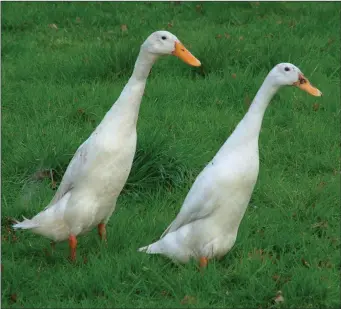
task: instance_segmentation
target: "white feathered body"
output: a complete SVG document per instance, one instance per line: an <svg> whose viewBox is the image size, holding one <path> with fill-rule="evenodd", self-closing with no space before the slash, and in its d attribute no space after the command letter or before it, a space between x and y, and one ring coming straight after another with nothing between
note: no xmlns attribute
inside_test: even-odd
<svg viewBox="0 0 341 309"><path fill-rule="evenodd" d="M176 218L162 235L160 240L148 246L138 249L149 254L164 254L175 261L186 263L192 257L198 260L202 258L221 258L232 248L236 240L240 224L246 210L258 177L259 169L259 157L258 142L263 116L270 100L278 88L273 86L268 77L264 82L254 99L248 111L213 159L198 176L187 196Z"/></svg>
<svg viewBox="0 0 341 309"><path fill-rule="evenodd" d="M116 201L126 182L131 169L136 149L137 136L136 131L136 124L138 113L138 109L142 96L145 84L135 82L134 85L127 84L120 97L106 115L102 121L91 135L78 149L70 163L64 175L60 185L54 197L48 206L41 212L31 219L26 219L22 222L15 224L14 228L30 229L35 233L40 234L55 241L62 241L67 239L71 233L76 236L86 233L100 223L106 223L115 209Z"/></svg>
<svg viewBox="0 0 341 309"><path fill-rule="evenodd" d="M233 140L228 140L212 160L198 176L187 196L177 217L162 235L160 240L138 250L153 254L156 253L165 255L177 262L186 263L191 258L199 259L201 257L214 258L222 258L233 246L237 236L239 226L247 207L257 180L259 169L258 138L254 138L234 145Z"/></svg>
<svg viewBox="0 0 341 309"><path fill-rule="evenodd" d="M30 229L34 232L38 233L57 241L62 241L71 236L72 256L74 258L74 237L90 230L100 223L107 223L115 208L117 198L123 188L131 169L136 148L136 127L139 109L148 76L153 65L160 56L175 55L191 66L200 66L200 61L191 54L174 35L166 31L156 31L150 35L142 45L131 76L118 99L89 138L80 146L69 165L64 175L61 183L54 197L48 206L36 216L13 225L14 228ZM99 231L101 234L102 226Z"/></svg>

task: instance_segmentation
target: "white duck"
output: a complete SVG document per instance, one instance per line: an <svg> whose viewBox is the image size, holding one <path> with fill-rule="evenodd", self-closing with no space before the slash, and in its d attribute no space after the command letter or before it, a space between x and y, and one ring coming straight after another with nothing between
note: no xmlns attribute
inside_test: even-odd
<svg viewBox="0 0 341 309"><path fill-rule="evenodd" d="M177 216L158 241L148 246L140 248L139 251L151 254L162 254L175 261L182 263L187 263L191 257L199 261L201 267L205 267L209 259L223 257L233 246L236 240L239 226L245 212L258 177L259 165L258 140L264 113L270 101L274 95L283 85L294 85L315 96L322 96L321 92L312 86L297 67L289 63L282 63L275 66L269 73L255 97L247 113L215 156L198 176L188 194Z"/></svg>
<svg viewBox="0 0 341 309"><path fill-rule="evenodd" d="M200 61L191 54L174 35L166 31L157 31L150 35L142 45L131 77L117 100L91 135L77 150L66 171L54 197L47 207L31 219L27 219L14 225L13 228L30 229L34 232L49 238L54 242L63 241L69 239L70 253L71 260L75 260L76 256L77 236L85 233L97 226L101 238L106 240L106 231L105 226L115 209L116 201L127 179L131 169L135 153L137 140L136 127L139 109L147 78L152 66L159 56L173 54L192 66L200 66Z"/></svg>

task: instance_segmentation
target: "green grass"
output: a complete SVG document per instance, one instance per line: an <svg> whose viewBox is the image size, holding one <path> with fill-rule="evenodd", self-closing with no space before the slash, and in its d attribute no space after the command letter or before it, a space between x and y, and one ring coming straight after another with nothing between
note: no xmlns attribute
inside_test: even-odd
<svg viewBox="0 0 341 309"><path fill-rule="evenodd" d="M340 168L339 164L340 152L340 3L247 3L215 3L173 2L155 3L17 2L2 4L2 265L2 306L6 308L131 308L136 307L305 308L339 308L340 304ZM78 261L74 266L67 261L68 248L66 243L59 244L51 256L48 240L28 232L12 232L9 218L32 217L49 202L54 193L49 179L35 180L32 176L41 169L53 169L58 183L75 150L89 135L119 95L131 72L140 46L150 33L161 29L170 30L203 62L202 69L191 68L174 57L161 58L153 68L141 107L138 125L138 148L131 174L108 226L108 248L101 245L95 231L79 239ZM315 98L295 88L282 89L274 99L266 112L260 138L260 174L251 202L240 227L236 245L222 261L212 261L204 275L198 272L195 263L179 266L160 256L150 256L136 252L137 248L158 238L176 214L196 176L222 145L247 110L247 103L255 94L269 70L278 62L293 62L325 95L321 98ZM279 289L283 292L284 303L276 304L272 301ZM127 24L128 31L121 31L121 24ZM59 28L48 27L53 23Z"/></svg>

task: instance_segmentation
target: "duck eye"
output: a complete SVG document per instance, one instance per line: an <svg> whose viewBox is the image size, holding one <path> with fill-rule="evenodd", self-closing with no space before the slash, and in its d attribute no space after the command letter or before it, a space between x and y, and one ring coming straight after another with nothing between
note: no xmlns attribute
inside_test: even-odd
<svg viewBox="0 0 341 309"><path fill-rule="evenodd" d="M168 38L165 36L160 37L163 39L161 40L166 40Z"/></svg>
<svg viewBox="0 0 341 309"><path fill-rule="evenodd" d="M285 67L284 71L285 70L286 71L290 71L290 68L289 67Z"/></svg>

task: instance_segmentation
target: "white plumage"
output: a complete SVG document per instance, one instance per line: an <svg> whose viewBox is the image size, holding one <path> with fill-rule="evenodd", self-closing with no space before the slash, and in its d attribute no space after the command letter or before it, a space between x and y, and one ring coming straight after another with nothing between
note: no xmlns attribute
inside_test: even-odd
<svg viewBox="0 0 341 309"><path fill-rule="evenodd" d="M200 62L187 50L174 35L166 31L157 31L150 35L142 46L132 75L118 99L92 134L77 150L66 171L59 187L54 197L48 206L34 217L15 224L13 228L30 229L35 233L40 234L55 241L69 240L71 251L71 258L75 260L75 252L77 243L76 236L83 234L98 226L100 235L105 238L105 226L115 209L116 201L127 179L131 169L135 153L137 140L136 127L139 109L147 78L152 66L159 56L172 54L180 58L190 65L199 66Z"/></svg>
<svg viewBox="0 0 341 309"><path fill-rule="evenodd" d="M282 63L274 67L268 75L253 101L247 113L215 156L198 176L188 194L176 218L169 226L158 241L148 246L140 248L139 251L151 254L162 254L178 262L185 263L192 257L200 261L202 267L207 264L208 259L223 257L233 246L236 240L239 226L244 215L258 177L259 165L258 140L264 113L271 99L281 86L288 85L295 85L313 95L320 96L321 92L312 86L297 67L288 63Z"/></svg>

